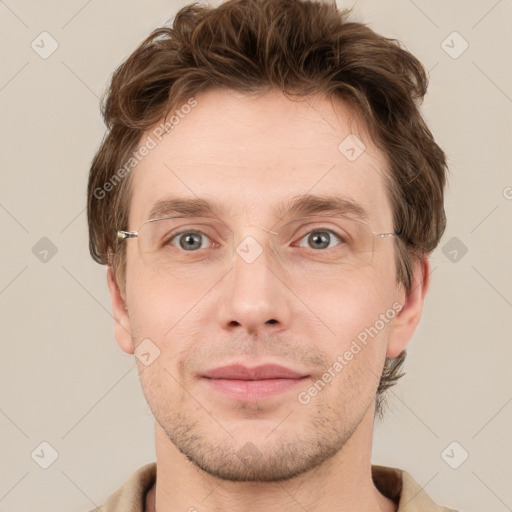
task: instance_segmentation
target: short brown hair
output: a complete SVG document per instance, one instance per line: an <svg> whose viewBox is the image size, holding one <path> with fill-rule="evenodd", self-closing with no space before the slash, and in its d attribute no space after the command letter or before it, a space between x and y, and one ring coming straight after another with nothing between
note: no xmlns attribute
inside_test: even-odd
<svg viewBox="0 0 512 512"><path fill-rule="evenodd" d="M395 239L397 279L409 292L412 286L411 275L413 262L430 254L439 243L446 226L443 197L447 169L445 155L432 136L419 111L419 105L427 91L428 79L423 65L396 40L381 36L364 24L348 20L351 10L338 11L333 4L304 0L229 0L215 8L191 4L180 9L171 26L164 26L153 31L115 71L101 107L107 132L91 164L88 188L89 247L92 257L99 263L112 265L121 291L125 285L125 248L116 239L117 229L127 229L131 194L129 178L119 180L119 171L137 148L144 132L166 117L171 110L203 90L224 88L248 94L277 89L291 98L319 93L344 100L352 106L362 119L373 141L385 156L388 165L385 181L393 209L394 229L402 235L400 240ZM377 392L376 411L380 413L385 390L393 385L403 374L398 371L406 358L405 349L397 358L387 358Z"/></svg>

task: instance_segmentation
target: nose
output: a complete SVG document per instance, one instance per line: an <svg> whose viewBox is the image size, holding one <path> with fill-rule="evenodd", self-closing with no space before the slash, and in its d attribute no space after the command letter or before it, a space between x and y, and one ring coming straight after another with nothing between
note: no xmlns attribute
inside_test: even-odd
<svg viewBox="0 0 512 512"><path fill-rule="evenodd" d="M278 332L288 328L291 316L289 299L290 293L285 285L278 276L272 261L274 257L269 245L266 241L266 234L256 231L253 236L247 236L236 246L232 261L231 270L224 278L218 311L219 321L222 327L227 330L244 329L251 334L258 334L268 330Z"/></svg>

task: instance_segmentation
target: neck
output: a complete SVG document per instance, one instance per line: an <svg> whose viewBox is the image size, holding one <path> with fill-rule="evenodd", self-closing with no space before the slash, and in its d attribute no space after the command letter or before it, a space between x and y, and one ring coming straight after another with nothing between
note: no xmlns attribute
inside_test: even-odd
<svg viewBox="0 0 512 512"><path fill-rule="evenodd" d="M308 471L288 480L272 482L236 482L223 480L201 470L177 449L157 422L155 422L155 436L157 460L157 482L148 494L146 501L146 512L166 512L189 511L214 512L228 510L235 512L281 512L285 510L313 509L317 512L335 511L340 512L393 512L397 510L397 504L380 493L374 485L371 475L371 452L373 429L373 410L371 406L355 431L338 452L324 462Z"/></svg>

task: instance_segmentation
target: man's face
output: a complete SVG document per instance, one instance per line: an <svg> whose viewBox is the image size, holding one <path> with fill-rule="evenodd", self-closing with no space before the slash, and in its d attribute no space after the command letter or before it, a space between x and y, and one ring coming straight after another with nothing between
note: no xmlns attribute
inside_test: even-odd
<svg viewBox="0 0 512 512"><path fill-rule="evenodd" d="M246 250L262 247L262 253L252 262L236 251L227 261L226 268L215 260L187 264L186 271L176 274L174 266L149 266L139 251L137 239L123 241L127 244L126 297L133 348L149 338L151 359L160 352L150 365L138 361L142 388L158 424L180 451L206 472L231 480L276 480L300 474L327 460L342 448L363 419L373 418L374 399L388 348L393 305L399 296L395 272L393 239L376 239L372 261L362 267L310 262L316 249L307 235L286 253L292 262L286 268L268 243L274 230L290 217L278 218L276 208L306 194L344 197L365 209L375 233L393 232L392 213L383 178L384 158L361 131L349 106L316 96L308 101L291 101L278 93L252 98L219 89L196 95L197 105L159 142L151 130L146 133L158 142L133 170L133 192L128 229L137 230L148 218L153 205L169 196L218 202L226 211L217 215L232 230L235 246L251 240ZM273 388L266 395L251 393L256 384L236 388L203 376L210 370L237 363L251 368L265 364L278 364L306 377L289 382L280 393ZM339 144L354 133L367 147L354 161L350 137L339 150ZM318 380L325 383L310 391ZM177 242L173 250L184 251ZM352 350L352 359L343 355Z"/></svg>

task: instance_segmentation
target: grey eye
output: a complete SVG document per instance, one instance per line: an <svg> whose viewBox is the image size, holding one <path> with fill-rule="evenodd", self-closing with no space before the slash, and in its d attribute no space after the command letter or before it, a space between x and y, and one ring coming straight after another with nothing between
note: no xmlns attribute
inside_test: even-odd
<svg viewBox="0 0 512 512"><path fill-rule="evenodd" d="M205 239L210 240L208 236L200 232L196 231L185 231L187 232L180 233L173 236L169 242L173 245L178 247L186 251L194 251L198 249L209 247L212 243L204 245ZM173 242L178 239L178 246Z"/></svg>
<svg viewBox="0 0 512 512"><path fill-rule="evenodd" d="M300 244L300 241L306 239L307 247L315 249L324 249L333 247L329 244L334 240L337 239L341 242L342 241L338 235L331 230L323 229L317 229L312 231L300 239L299 244L299 246L304 247L304 245Z"/></svg>

